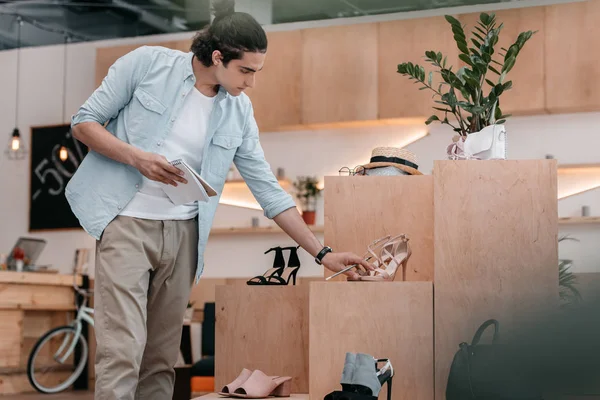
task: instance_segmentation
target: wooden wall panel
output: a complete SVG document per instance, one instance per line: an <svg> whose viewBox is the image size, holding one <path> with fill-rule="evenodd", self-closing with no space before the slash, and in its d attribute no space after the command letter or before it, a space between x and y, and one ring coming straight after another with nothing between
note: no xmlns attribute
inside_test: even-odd
<svg viewBox="0 0 600 400"><path fill-rule="evenodd" d="M285 126L301 124L302 100L301 90L302 80L302 35L300 30L294 31L268 32L268 48L264 66L262 71L256 74L255 88L245 91L251 98L257 123L261 131L272 131Z"/></svg>
<svg viewBox="0 0 600 400"><path fill-rule="evenodd" d="M100 85L107 74L111 66L122 56L145 44L132 44L130 45L126 45L98 48L96 50L96 65L95 78L96 88ZM167 42L151 43L147 45L162 46L174 49L180 49L183 42L177 41L171 41Z"/></svg>
<svg viewBox="0 0 600 400"><path fill-rule="evenodd" d="M566 4L547 6L544 36L546 41L545 45L547 54L545 66L546 70L547 100L547 107L550 112L555 113L581 111L595 111L600 110L600 67L596 50L600 48L600 2L591 0Z"/></svg>
<svg viewBox="0 0 600 400"><path fill-rule="evenodd" d="M373 176L325 177L325 243L337 251L351 251L361 256L365 254L368 244L386 235L407 234L412 253L407 265L406 281L433 281L433 180L431 176L422 176L406 176L384 177ZM333 280L346 280L342 274ZM325 270L325 276L331 276L330 270ZM395 280L402 280L399 275Z"/></svg>
<svg viewBox="0 0 600 400"><path fill-rule="evenodd" d="M379 118L422 117L427 118L436 111L431 108L437 105L432 98L433 92L429 90L419 90L419 86L408 78L397 73L397 65L406 62L410 62L424 66L427 71L434 71L433 82L436 90L442 80L436 68L425 61L425 52L431 50L440 51L447 59L447 66L454 65L456 71L459 62L458 55L458 50L452 36L451 25L442 17L400 20L379 23L378 60Z"/></svg>
<svg viewBox="0 0 600 400"><path fill-rule="evenodd" d="M377 58L377 23L309 29L302 31L303 38L302 73L302 101L303 117L302 122L306 124L347 121L376 120L378 115Z"/></svg>
<svg viewBox="0 0 600 400"><path fill-rule="evenodd" d="M224 285L217 288L216 297L215 390L219 391L223 386L235 379L244 368L261 370L267 374L293 377L291 390L295 393L308 393L308 299L309 285L260 287L243 285Z"/></svg>
<svg viewBox="0 0 600 400"><path fill-rule="evenodd" d="M533 312L558 305L558 265L557 177L555 160L522 161L438 161L434 162L435 256L435 328L436 398L443 398L452 359L461 342L470 341L479 325L490 317L498 319L505 334L523 317L531 317Z"/></svg>
<svg viewBox="0 0 600 400"><path fill-rule="evenodd" d="M519 54L514 67L507 75L505 82L512 81L514 87L501 95L500 100L500 105L504 114L522 115L545 114L545 96L546 92L545 77L545 62L546 56L544 43L545 27L545 7L527 7L507 10L495 11L498 25L502 22L504 25L500 34L500 39L496 47L497 52L492 59L504 63L504 58L498 54L503 47L507 49L514 43L520 33L529 30L538 31L525 45ZM470 40L472 31L479 20L480 13L459 15L461 23L466 24L467 28L465 32L469 40L468 45L473 46ZM499 76L489 70L487 78L494 82L498 81ZM490 86L485 84L485 94L489 94ZM495 65L497 69L502 67Z"/></svg>
<svg viewBox="0 0 600 400"><path fill-rule="evenodd" d="M361 282L338 282L333 283L311 283L310 296L310 398L316 400L335 390L341 390L340 383L346 352L365 353L377 358L389 358L396 372L393 382L392 400L433 400L433 288L431 282L399 282L383 283ZM378 397L386 399L387 387L384 387Z"/></svg>
<svg viewBox="0 0 600 400"><path fill-rule="evenodd" d="M0 368L18 367L20 363L21 348L22 340L23 318L23 312L19 310L0 310Z"/></svg>

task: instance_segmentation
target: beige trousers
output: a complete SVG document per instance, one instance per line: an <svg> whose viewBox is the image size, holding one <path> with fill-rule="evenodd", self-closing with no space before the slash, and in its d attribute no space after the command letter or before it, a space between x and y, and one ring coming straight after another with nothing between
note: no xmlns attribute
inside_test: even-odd
<svg viewBox="0 0 600 400"><path fill-rule="evenodd" d="M95 275L95 331L97 343L95 366L95 400L171 400L174 382L174 366L178 358L184 312L188 302L197 264L198 229L196 220L173 220L157 221L118 216L107 227L97 244Z"/></svg>

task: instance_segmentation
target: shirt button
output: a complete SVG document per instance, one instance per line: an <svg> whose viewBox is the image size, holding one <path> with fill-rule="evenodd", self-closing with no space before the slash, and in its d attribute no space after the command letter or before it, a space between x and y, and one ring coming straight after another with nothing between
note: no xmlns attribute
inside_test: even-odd
<svg viewBox="0 0 600 400"><path fill-rule="evenodd" d="M157 142L157 146L161 146L162 142Z"/></svg>
<svg viewBox="0 0 600 400"><path fill-rule="evenodd" d="M120 211L121 210L121 206L120 205L117 207Z"/></svg>
<svg viewBox="0 0 600 400"><path fill-rule="evenodd" d="M139 184L136 184L135 187L138 188L139 188Z"/></svg>
<svg viewBox="0 0 600 400"><path fill-rule="evenodd" d="M145 104L148 106L150 106L150 103L148 102Z"/></svg>
<svg viewBox="0 0 600 400"><path fill-rule="evenodd" d="M171 122L174 122L175 120L175 118L173 118L172 117Z"/></svg>

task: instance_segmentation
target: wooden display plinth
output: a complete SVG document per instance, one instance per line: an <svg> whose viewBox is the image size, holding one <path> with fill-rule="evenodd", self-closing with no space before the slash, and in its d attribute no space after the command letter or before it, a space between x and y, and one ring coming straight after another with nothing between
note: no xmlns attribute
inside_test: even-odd
<svg viewBox="0 0 600 400"><path fill-rule="evenodd" d="M340 383L346 352L365 353L378 358L389 358L395 369L392 400L433 400L433 291L431 282L312 282L310 292L310 400L322 400L327 393L341 389ZM384 399L387 391L386 385L379 395Z"/></svg>
<svg viewBox="0 0 600 400"><path fill-rule="evenodd" d="M261 370L269 375L292 376L292 393L308 393L308 301L309 285L285 286L258 286L224 285L216 288L215 376L215 390L219 391L222 387L235 379L244 368Z"/></svg>
<svg viewBox="0 0 600 400"><path fill-rule="evenodd" d="M488 318L495 318L501 323L501 332L508 332L520 317L532 318L532 312L558 305L557 213L557 168L555 160L534 160L530 161L440 161L434 163L435 245L435 296L435 329L436 399L444 399L449 369L459 343L471 340L478 326Z"/></svg>
<svg viewBox="0 0 600 400"><path fill-rule="evenodd" d="M406 281L433 281L433 176L394 176L390 177L376 176L354 176L350 177L325 177L325 244L337 251L350 251L362 256L371 242L386 235L406 234L410 239L410 245L413 251L406 273ZM346 280L342 275L333 280ZM325 276L330 276L332 272L325 270Z"/></svg>
<svg viewBox="0 0 600 400"><path fill-rule="evenodd" d="M29 272L0 271L0 395L16 394L36 391L29 382L26 373L28 357L33 347L40 337L51 329L59 326L66 325L75 308L75 296L73 288L73 276L69 275L48 274ZM56 379L60 381L65 379L65 372L54 372L48 374L48 379ZM77 277L77 283L81 286L81 277Z"/></svg>

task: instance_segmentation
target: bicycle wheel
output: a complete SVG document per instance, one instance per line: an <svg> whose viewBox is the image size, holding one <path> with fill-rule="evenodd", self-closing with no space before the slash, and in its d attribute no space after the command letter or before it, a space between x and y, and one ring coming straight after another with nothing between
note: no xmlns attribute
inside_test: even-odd
<svg viewBox="0 0 600 400"><path fill-rule="evenodd" d="M80 334L76 343L74 343L76 329L71 326L62 326L53 329L48 332L37 341L30 354L27 366L27 376L32 386L39 392L49 394L61 392L70 387L81 374L86 364L88 355L88 347L86 339ZM74 360L77 353L79 360Z"/></svg>

